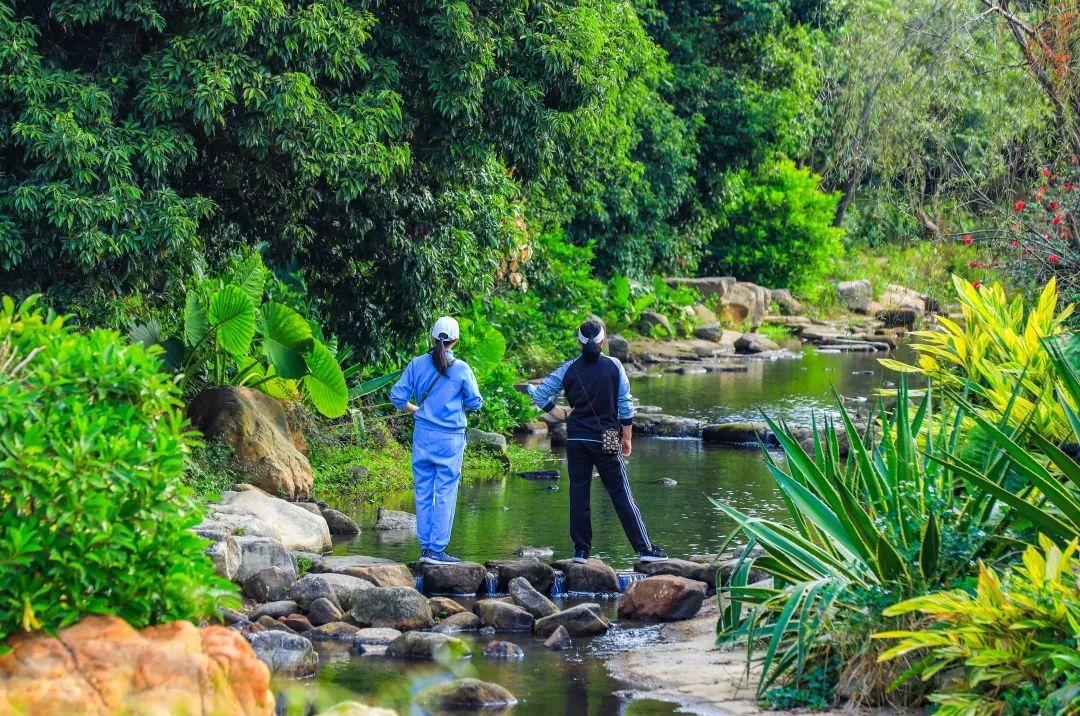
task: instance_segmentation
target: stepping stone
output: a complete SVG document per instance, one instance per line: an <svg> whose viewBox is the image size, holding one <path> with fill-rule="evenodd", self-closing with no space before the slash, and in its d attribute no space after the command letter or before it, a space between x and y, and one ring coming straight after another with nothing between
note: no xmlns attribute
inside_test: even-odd
<svg viewBox="0 0 1080 716"><path fill-rule="evenodd" d="M453 599L446 597L432 597L428 599L428 603L433 615L438 618L445 618L452 615L469 611Z"/></svg>
<svg viewBox="0 0 1080 716"><path fill-rule="evenodd" d="M450 634L471 631L477 631L481 626L481 620L477 615L470 612L459 612L439 621L431 630L437 633Z"/></svg>
<svg viewBox="0 0 1080 716"><path fill-rule="evenodd" d="M540 636L548 636L552 634L562 625L571 636L592 636L605 633L611 626L611 622L603 616L599 605L594 603L583 603L561 611L551 616L536 620L533 632Z"/></svg>
<svg viewBox="0 0 1080 716"><path fill-rule="evenodd" d="M534 616L516 604L510 604L496 600L480 600L474 605L473 612L477 615L484 626L489 626L500 632L528 632L533 628Z"/></svg>
<svg viewBox="0 0 1080 716"><path fill-rule="evenodd" d="M427 687L417 695L416 702L426 710L434 712L501 712L517 704L517 700L510 691L497 684L485 682L472 678L467 678L454 681L440 683Z"/></svg>
<svg viewBox="0 0 1080 716"><path fill-rule="evenodd" d="M403 631L431 628L435 623L426 598L412 587L385 587L358 592L351 613L358 626L386 627Z"/></svg>
<svg viewBox="0 0 1080 716"><path fill-rule="evenodd" d="M435 658L436 654L446 648L463 657L471 654L471 650L465 642L457 638L438 633L413 631L402 634L388 645L386 655L398 658L418 660L430 660Z"/></svg>
<svg viewBox="0 0 1080 716"><path fill-rule="evenodd" d="M562 560L552 563L551 567L563 571L565 576L565 585L568 592L573 592L589 594L612 594L620 592L618 576L613 569L598 559L591 558L585 563L577 563L570 560Z"/></svg>
<svg viewBox="0 0 1080 716"><path fill-rule="evenodd" d="M554 603L538 591L523 577L517 577L510 581L509 589L510 594L515 603L538 619L556 614L560 610Z"/></svg>
<svg viewBox="0 0 1080 716"><path fill-rule="evenodd" d="M526 579L537 590L543 593L549 593L554 581L554 569L549 565L539 561L536 557L513 560L492 560L485 563L486 567L496 573L497 590L504 593L509 591L509 585L512 580L519 577Z"/></svg>
<svg viewBox="0 0 1080 716"><path fill-rule="evenodd" d="M434 565L425 563L420 566L420 574L423 579L423 587L425 592L431 594L464 595L476 595L487 580L487 569L482 565L472 562L460 562L452 565Z"/></svg>
<svg viewBox="0 0 1080 716"><path fill-rule="evenodd" d="M618 605L618 618L640 621L677 621L691 618L697 614L708 592L708 587L705 583L671 575L660 575L633 582L621 596Z"/></svg>

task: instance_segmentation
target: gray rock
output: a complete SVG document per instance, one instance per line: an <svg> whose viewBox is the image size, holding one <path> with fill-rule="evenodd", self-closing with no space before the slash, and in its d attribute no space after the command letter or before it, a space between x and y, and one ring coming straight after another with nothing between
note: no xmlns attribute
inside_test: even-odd
<svg viewBox="0 0 1080 716"><path fill-rule="evenodd" d="M461 612L445 618L438 622L431 630L437 633L450 634L471 631L477 631L481 626L480 618L476 615L470 612Z"/></svg>
<svg viewBox="0 0 1080 716"><path fill-rule="evenodd" d="M331 601L326 598L319 598L312 602L308 609L308 617L310 622L315 626L320 626L342 620L344 616L343 612Z"/></svg>
<svg viewBox="0 0 1080 716"><path fill-rule="evenodd" d="M319 512L326 522L331 535L344 535L351 536L360 534L360 529L355 522L348 516L337 510L326 508Z"/></svg>
<svg viewBox="0 0 1080 716"><path fill-rule="evenodd" d="M769 292L765 288L749 282L736 282L729 287L720 301L723 315L730 325L740 326L749 323L752 329L756 330L761 324L762 320L770 301Z"/></svg>
<svg viewBox="0 0 1080 716"><path fill-rule="evenodd" d="M669 487L673 487L678 485L677 481L671 478L660 478L652 482L657 485Z"/></svg>
<svg viewBox="0 0 1080 716"><path fill-rule="evenodd" d="M509 583L509 593L517 605L524 609L537 619L549 616L559 611L558 607L550 600L533 587L528 580L523 577L515 577Z"/></svg>
<svg viewBox="0 0 1080 716"><path fill-rule="evenodd" d="M281 543L286 549L307 551L318 553L332 546L330 535L326 522L318 512L318 507L314 514L298 504L275 497L257 489L253 488L242 492L230 491L221 492L222 506L213 506L213 509L231 508L234 512L240 511L248 513L279 530Z"/></svg>
<svg viewBox="0 0 1080 716"><path fill-rule="evenodd" d="M471 448L484 450L505 456L508 449L508 445L505 436L497 433L487 432L472 428L466 430L466 439L467 445Z"/></svg>
<svg viewBox="0 0 1080 716"><path fill-rule="evenodd" d="M280 631L268 631L249 634L247 638L257 657L267 665L272 673L300 678L313 676L318 665L318 655L313 649L311 641L301 636Z"/></svg>
<svg viewBox="0 0 1080 716"><path fill-rule="evenodd" d="M306 612L314 601L323 598L330 600L340 607L337 597L328 581L318 574L307 574L292 585L289 596Z"/></svg>
<svg viewBox="0 0 1080 716"><path fill-rule="evenodd" d="M674 621L688 619L697 614L707 594L707 585L702 582L671 575L663 575L651 577L631 583L619 599L618 610L619 618L641 621Z"/></svg>
<svg viewBox="0 0 1080 716"><path fill-rule="evenodd" d="M660 313L650 310L646 310L641 313L638 325L638 329L643 335L653 337L669 338L673 337L674 333L667 317Z"/></svg>
<svg viewBox="0 0 1080 716"><path fill-rule="evenodd" d="M624 363L629 362L631 358L631 349L630 342L625 338L616 334L607 336L608 353L611 357L615 358Z"/></svg>
<svg viewBox="0 0 1080 716"><path fill-rule="evenodd" d="M705 583L709 589L715 589L716 574L720 564L713 563L702 563L674 558L658 562L638 562L635 566L635 571L642 573L650 577L664 575L671 575Z"/></svg>
<svg viewBox="0 0 1080 716"><path fill-rule="evenodd" d="M669 415L649 413L638 413L633 418L635 434L666 437L698 437L701 427L701 423L697 419Z"/></svg>
<svg viewBox="0 0 1080 716"><path fill-rule="evenodd" d="M276 618L299 612L301 610L295 601L289 600L280 600L261 605L249 617L253 621L264 615L276 619Z"/></svg>
<svg viewBox="0 0 1080 716"><path fill-rule="evenodd" d="M313 626L308 618L301 614L291 614L278 619L279 622L287 627L294 632L299 633L311 630Z"/></svg>
<svg viewBox="0 0 1080 716"><path fill-rule="evenodd" d="M416 700L425 710L438 713L447 712L502 712L516 705L517 701L513 694L500 685L483 681L473 678L466 678L454 681L437 683L424 689L417 695Z"/></svg>
<svg viewBox="0 0 1080 716"><path fill-rule="evenodd" d="M568 649L572 647L572 641L570 635L565 626L559 625L544 642L544 647L552 650L559 651Z"/></svg>
<svg viewBox="0 0 1080 716"><path fill-rule="evenodd" d="M521 647L511 642L501 641L492 641L485 645L483 652L485 657L491 659L520 660L524 658L525 654Z"/></svg>
<svg viewBox="0 0 1080 716"><path fill-rule="evenodd" d="M487 575L487 569L482 565L472 562L463 562L447 565L421 564L420 573L423 578L423 588L427 594L475 595L485 583Z"/></svg>
<svg viewBox="0 0 1080 716"><path fill-rule="evenodd" d="M784 288L770 290L771 300L783 309L786 314L794 316L802 313L804 309L801 303L793 297L789 290Z"/></svg>
<svg viewBox="0 0 1080 716"><path fill-rule="evenodd" d="M376 531L405 531L416 532L416 516L408 512L388 509L379 507L377 520L373 528Z"/></svg>
<svg viewBox="0 0 1080 716"><path fill-rule="evenodd" d="M216 521L205 521L191 528L191 531L200 537L215 542L219 542L234 534L234 528L230 525L224 522Z"/></svg>
<svg viewBox="0 0 1080 716"><path fill-rule="evenodd" d="M537 620L534 625L534 633L540 636L548 636L553 634L560 626L565 628L568 634L572 636L592 636L605 633L611 626L611 622L604 617L598 604L592 603L584 603L570 607L550 616Z"/></svg>
<svg viewBox="0 0 1080 716"><path fill-rule="evenodd" d="M314 628L304 633L304 636L313 642L339 641L350 642L354 642L359 629L355 626L341 621L334 621Z"/></svg>
<svg viewBox="0 0 1080 716"><path fill-rule="evenodd" d="M566 444L567 438L567 427L565 423L561 423L552 426L549 432L549 438L551 446L558 446Z"/></svg>
<svg viewBox="0 0 1080 716"><path fill-rule="evenodd" d="M870 312L873 301L873 292L871 282L865 279L850 281L844 281L837 284L837 291L840 302L846 307L854 312L865 314Z"/></svg>
<svg viewBox="0 0 1080 716"><path fill-rule="evenodd" d="M262 570L248 577L243 583L243 591L246 596L259 602L268 602L284 600L290 595L290 589L296 580L296 576L292 569L285 569L274 566Z"/></svg>
<svg viewBox="0 0 1080 716"><path fill-rule="evenodd" d="M454 655L467 656L471 654L471 650L466 643L454 637L439 633L412 631L403 634L392 641L387 648L387 656L406 659L427 660L434 659L437 654L444 653Z"/></svg>
<svg viewBox="0 0 1080 716"><path fill-rule="evenodd" d="M205 550L205 554L210 557L214 565L217 576L230 581L234 579L240 567L242 556L240 545L233 536L227 536L211 545Z"/></svg>
<svg viewBox="0 0 1080 716"><path fill-rule="evenodd" d="M328 556L324 557L321 567L318 571L340 573L345 574L351 569L383 565L391 565L396 564L393 560L362 555L342 555L340 556ZM312 571L316 571L313 567Z"/></svg>
<svg viewBox="0 0 1080 716"><path fill-rule="evenodd" d="M527 580L536 590L546 593L550 591L554 580L554 571L551 566L540 561L535 557L512 560L492 560L485 563L486 567L495 572L497 589L499 592L508 593L510 582L515 579L521 577Z"/></svg>
<svg viewBox="0 0 1080 716"><path fill-rule="evenodd" d="M303 576L308 573L318 573L326 571L325 566L325 560L324 556L318 553L302 551L290 550L290 552L296 561L298 568L298 576Z"/></svg>
<svg viewBox="0 0 1080 716"><path fill-rule="evenodd" d="M345 471L351 484L355 484L361 482L369 477L370 473L369 467L361 466L352 466L345 469Z"/></svg>
<svg viewBox="0 0 1080 716"><path fill-rule="evenodd" d="M534 619L533 615L516 604L509 604L499 600L490 599L477 601L473 607L473 612L477 615L484 626L489 626L500 632L526 632L532 629Z"/></svg>
<svg viewBox="0 0 1080 716"><path fill-rule="evenodd" d="M233 577L233 581L241 584L249 577L258 572L271 567L278 567L292 570L295 574L296 568L295 561L291 554L275 539L263 537L242 536L234 538L240 549L240 563Z"/></svg>
<svg viewBox="0 0 1080 716"><path fill-rule="evenodd" d="M435 623L426 598L412 587L384 587L357 592L351 614L357 624L363 626L386 627L402 630L423 629L431 628Z"/></svg>
<svg viewBox="0 0 1080 716"><path fill-rule="evenodd" d="M261 616L253 622L267 630L280 631L291 634L295 634L298 632L277 619L267 616Z"/></svg>
<svg viewBox="0 0 1080 716"><path fill-rule="evenodd" d="M762 352L779 350L780 346L769 338L761 334L755 333L747 333L742 335L736 340L735 345L736 351L743 354L757 354Z"/></svg>
<svg viewBox="0 0 1080 716"><path fill-rule="evenodd" d="M376 588L372 583L364 579L345 574L329 573L322 573L317 576L327 583L335 596L335 602L344 610L350 610L355 601L355 596L359 591Z"/></svg>
<svg viewBox="0 0 1080 716"><path fill-rule="evenodd" d="M443 596L436 596L428 599L428 603L433 615L437 618L445 618L452 615L469 611L458 602L450 598Z"/></svg>
<svg viewBox="0 0 1080 716"><path fill-rule="evenodd" d="M519 548L516 553L519 558L549 558L553 556L554 552L553 548L549 547L544 547L524 546Z"/></svg>
<svg viewBox="0 0 1080 716"><path fill-rule="evenodd" d="M320 509L318 505L313 502L307 501L295 501L291 503L296 505L315 515L321 515Z"/></svg>
<svg viewBox="0 0 1080 716"><path fill-rule="evenodd" d="M354 642L364 645L380 645L385 646L389 644L402 634L399 630L388 628L361 628L355 633Z"/></svg>
<svg viewBox="0 0 1080 716"><path fill-rule="evenodd" d="M723 299L729 289L737 283L737 279L733 277L698 277L694 278L675 277L663 279L669 287L686 286L692 288L699 292L704 299L716 298Z"/></svg>
<svg viewBox="0 0 1080 716"><path fill-rule="evenodd" d="M590 594L607 593L616 593L620 592L618 577L612 568L595 558L591 558L585 563L576 563L571 560L561 560L552 564L554 568L564 572L567 591Z"/></svg>

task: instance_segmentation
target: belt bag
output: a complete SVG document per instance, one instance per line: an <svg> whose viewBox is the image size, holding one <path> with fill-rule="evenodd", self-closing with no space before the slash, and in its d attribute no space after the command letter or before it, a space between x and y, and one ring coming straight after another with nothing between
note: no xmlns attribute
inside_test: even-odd
<svg viewBox="0 0 1080 716"><path fill-rule="evenodd" d="M618 454L621 449L621 437L618 430L611 428L604 429L600 422L592 403L590 397L580 376L580 372L576 372L579 383L593 413L600 431L601 443L601 448L604 453L611 454Z"/></svg>

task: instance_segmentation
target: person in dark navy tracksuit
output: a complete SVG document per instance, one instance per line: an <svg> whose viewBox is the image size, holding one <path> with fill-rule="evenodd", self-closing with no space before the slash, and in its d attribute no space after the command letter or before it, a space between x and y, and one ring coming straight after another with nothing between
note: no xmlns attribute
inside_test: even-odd
<svg viewBox="0 0 1080 716"><path fill-rule="evenodd" d="M667 559L667 553L651 542L639 509L632 495L627 476L625 459L632 452L632 422L634 410L629 381L620 361L600 352L606 336L603 325L599 320L588 320L581 325L578 333L581 355L566 362L529 391L535 405L556 419L567 422L567 457L570 487L570 535L575 549L574 562L585 562L589 557L592 546L590 491L594 465L607 490L627 537L642 561L659 561ZM604 452L601 432L612 429L620 431L621 449L614 453ZM555 399L563 392L571 410L555 407Z"/></svg>

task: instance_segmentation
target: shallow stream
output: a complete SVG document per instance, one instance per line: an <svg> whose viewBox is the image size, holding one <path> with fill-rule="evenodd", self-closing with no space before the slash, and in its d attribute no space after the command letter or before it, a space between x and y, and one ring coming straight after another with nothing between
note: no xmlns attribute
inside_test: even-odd
<svg viewBox="0 0 1080 716"><path fill-rule="evenodd" d="M716 446L689 439L637 438L628 466L630 481L652 539L675 557L715 552L733 526L706 498L721 500L749 514L781 517L783 506L757 447ZM665 414L695 417L710 422L761 420L761 410L795 424L809 424L811 413L835 413L834 386L852 411L865 415L872 392L890 377L871 354L822 354L809 349L799 359L750 362L747 373L667 374L632 381L632 389L641 406L656 406ZM571 652L550 652L529 635L499 635L495 638L516 642L527 652L522 662L489 661L481 655L484 639L473 640L474 656L465 667L472 675L506 686L520 701L513 714L670 714L676 707L634 697L606 671L604 660L618 651L659 639L657 627L618 625L607 635L590 640L577 637ZM529 481L513 475L498 479L475 480L461 486L452 542L448 551L462 559L479 562L512 558L522 546L552 547L557 559L573 555L569 539L565 464L560 461L561 475L559 482ZM321 670L311 688L340 688L357 698L396 708L402 714L422 714L410 697L432 681L452 677L450 670L435 664L419 664L324 651ZM419 556L415 538L390 539L373 531L377 505L345 506L364 530L357 539L336 545L336 554L362 554L409 562ZM594 553L618 570L629 570L636 561L600 482L593 482ZM382 506L413 511L411 492L385 497ZM546 438L523 437L524 442L546 447ZM677 482L673 485L658 483L663 477ZM605 604L614 617L615 601Z"/></svg>

